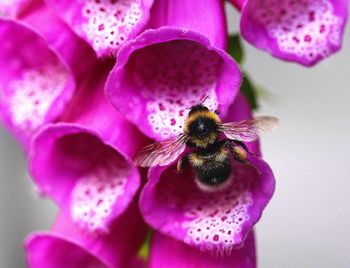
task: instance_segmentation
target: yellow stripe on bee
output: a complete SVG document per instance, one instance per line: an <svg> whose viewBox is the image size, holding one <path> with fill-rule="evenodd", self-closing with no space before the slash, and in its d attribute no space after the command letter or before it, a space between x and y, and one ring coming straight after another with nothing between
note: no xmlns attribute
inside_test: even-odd
<svg viewBox="0 0 350 268"><path fill-rule="evenodd" d="M228 156L227 151L223 148L221 148L219 152L215 155L215 159L217 162L221 162L228 158Z"/></svg>
<svg viewBox="0 0 350 268"><path fill-rule="evenodd" d="M201 117L204 117L209 118L213 120L217 123L221 123L221 121L217 114L213 112L209 111L196 111L188 117L185 123L184 130L185 132L188 131L188 126L194 121Z"/></svg>
<svg viewBox="0 0 350 268"><path fill-rule="evenodd" d="M189 160L192 165L196 167L201 166L203 165L204 161L204 160L199 157L196 153L191 153L189 156Z"/></svg>

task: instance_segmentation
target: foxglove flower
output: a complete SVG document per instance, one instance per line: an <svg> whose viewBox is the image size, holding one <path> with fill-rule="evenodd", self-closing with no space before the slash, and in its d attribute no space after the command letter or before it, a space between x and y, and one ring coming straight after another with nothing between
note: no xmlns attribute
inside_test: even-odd
<svg viewBox="0 0 350 268"><path fill-rule="evenodd" d="M184 122L189 108L207 96L206 105L213 110L220 108L220 113L225 115L234 97L238 92L241 81L241 73L237 64L224 50L226 46L227 37L223 7L220 1L213 0L207 1L172 1L158 0L153 4L149 26L152 29L147 30L134 39L126 43L119 51L117 55L118 60L108 79L106 87L107 95L114 107L122 113L144 133L155 140L163 140L178 134L182 132ZM211 21L209 27L207 21Z"/></svg>
<svg viewBox="0 0 350 268"><path fill-rule="evenodd" d="M37 129L46 123L55 120L63 111L67 103L71 98L75 89L75 82L71 71L64 60L53 48L49 47L45 39L29 28L12 20L0 19L0 38L2 41L0 45L0 63L1 67L0 82L0 112L1 119L5 125L16 138L27 148L30 138ZM38 56L38 51L40 51L40 56Z"/></svg>
<svg viewBox="0 0 350 268"><path fill-rule="evenodd" d="M256 268L255 246L253 233L249 233L242 247L232 250L229 255L223 254L206 254L198 249L158 232L155 232L152 237L150 248L150 253L148 263L148 268L194 268L198 267L213 268L227 268L231 267L238 268Z"/></svg>
<svg viewBox="0 0 350 268"><path fill-rule="evenodd" d="M208 251L212 254L221 254L229 256L234 253L236 248L242 246L253 226L260 218L264 209L272 196L274 189L274 177L270 168L261 158L249 156L249 160L256 168L233 161L233 183L221 191L207 192L200 190L196 184L193 172L189 169L180 174L176 172L176 167L172 165L165 167L155 167L150 169L148 174L149 180L143 190L140 201L141 211L146 222L163 234L203 251ZM248 106L243 96L239 95L231 107L228 115L222 122L238 121L246 119L251 116ZM249 145L250 150L256 154L260 154L256 142ZM248 267L254 267L252 261Z"/></svg>
<svg viewBox="0 0 350 268"><path fill-rule="evenodd" d="M110 268L138 268L143 267L142 261L136 259L137 253L145 237L146 231L146 226L137 208L136 201L126 210L126 212L113 223L108 233L96 235L83 230L70 221L70 217L62 212L58 217L55 223L52 231L40 232L36 232L32 234L26 239L25 246L28 266L32 268L75 268L79 267Z"/></svg>
<svg viewBox="0 0 350 268"><path fill-rule="evenodd" d="M70 25L74 31L91 45L99 56L105 56L114 55L117 50L129 39L135 37L143 29L149 18L149 11L154 0L90 0L84 1L72 0L64 0L60 1L50 0L46 0L46 3Z"/></svg>
<svg viewBox="0 0 350 268"><path fill-rule="evenodd" d="M0 61L1 65L0 86L0 104L1 108L0 117L5 125L27 150L30 139L37 130L44 125L57 119L63 112L74 94L77 80L86 73L87 69L95 59L94 52L61 21L42 4L38 1L19 1L11 6L15 11L11 19L0 19L0 37L3 41L0 45ZM82 65L81 58L85 59Z"/></svg>
<svg viewBox="0 0 350 268"><path fill-rule="evenodd" d="M103 88L105 78L112 65L105 61L95 63L91 71L81 83L74 99L59 123L48 125L41 129L33 141L29 159L29 166L32 176L42 192L55 200L64 212L70 215L74 223L86 230L100 232L108 232L110 225L128 206L133 199L140 185L140 173L131 161L131 157L147 142L137 128L127 121L111 107L105 98Z"/></svg>
<svg viewBox="0 0 350 268"><path fill-rule="evenodd" d="M231 0L235 5L242 9L241 19L240 24L242 36L250 43L258 48L266 51L274 56L289 61L293 61L308 66L313 65L339 50L341 46L343 34L347 19L348 0L303 0L295 1L285 0L281 1L273 0Z"/></svg>

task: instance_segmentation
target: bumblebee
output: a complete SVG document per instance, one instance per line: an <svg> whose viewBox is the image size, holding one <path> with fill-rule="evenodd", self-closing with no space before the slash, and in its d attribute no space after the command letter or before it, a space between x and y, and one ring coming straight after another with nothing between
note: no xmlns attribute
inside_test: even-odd
<svg viewBox="0 0 350 268"><path fill-rule="evenodd" d="M177 171L182 172L187 166L191 165L196 174L196 182L199 188L205 191L214 191L222 188L229 184L231 180L233 171L230 155L231 154L234 160L254 167L247 159L247 153L252 154L247 147L244 142L250 142L258 139L259 134L273 129L278 124L278 119L270 116L262 116L238 122L222 123L216 111L212 112L202 104L192 106L185 122L183 133L175 137L165 141L148 145L138 153L134 159L134 164L144 167L157 166L155 165L164 166L170 164L181 155L183 156L177 162ZM190 149L184 156L183 154L186 148ZM225 138L222 137L224 133Z"/></svg>

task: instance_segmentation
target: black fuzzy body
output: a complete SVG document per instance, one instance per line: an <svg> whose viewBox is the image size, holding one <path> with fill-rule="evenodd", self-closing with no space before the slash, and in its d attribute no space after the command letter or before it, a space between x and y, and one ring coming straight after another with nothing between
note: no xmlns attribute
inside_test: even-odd
<svg viewBox="0 0 350 268"><path fill-rule="evenodd" d="M208 187L216 187L221 185L228 181L232 172L232 168L230 158L224 144L220 143L217 143L212 146L208 148L196 150L191 157L191 163L196 173L198 181L201 185Z"/></svg>

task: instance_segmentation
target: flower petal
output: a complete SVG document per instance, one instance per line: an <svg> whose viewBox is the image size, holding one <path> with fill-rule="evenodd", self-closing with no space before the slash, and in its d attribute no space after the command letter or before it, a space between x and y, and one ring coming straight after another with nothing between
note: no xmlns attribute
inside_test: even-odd
<svg viewBox="0 0 350 268"><path fill-rule="evenodd" d="M141 211L147 223L160 232L203 250L218 251L228 251L240 246L251 229L261 216L263 211L273 194L275 182L271 169L262 159L249 156L248 160L253 166L243 165L233 160L232 183L224 189L219 191L207 192L199 189L193 171L189 169L184 173L180 174L176 172L176 166L151 168L148 175L149 181L145 186L142 193L140 203ZM230 113L225 120L243 120L251 116L247 103L243 95L239 94L229 109ZM252 143L248 145L254 153L260 154L258 143Z"/></svg>
<svg viewBox="0 0 350 268"><path fill-rule="evenodd" d="M104 60L102 64L97 63L85 80L79 83L79 87L70 107L62 118L65 122L45 126L41 129L33 140L29 158L30 170L35 181L41 190L55 200L62 208L69 210L73 221L79 224L81 228L87 229L91 231L108 231L110 223L125 210L133 198L140 185L140 175L137 168L132 164L131 157L147 142L137 128L127 121L111 107L104 96L103 85L108 69Z"/></svg>
<svg viewBox="0 0 350 268"><path fill-rule="evenodd" d="M127 0L121 1L99 0L76 1L66 0L59 1L51 0L46 0L46 3L70 25L74 31L91 45L99 56L108 56L115 53L127 40L136 36L141 31L148 20L149 16L149 10L154 0Z"/></svg>
<svg viewBox="0 0 350 268"><path fill-rule="evenodd" d="M164 235L156 231L153 235L150 248L149 268L198 268L202 267L209 268L218 268L216 267L224 268L228 267L241 268L256 268L254 237L253 233L249 233L242 247L237 249L233 249L229 254L225 254L225 252L219 252L215 254L201 251L194 247L185 244L170 237Z"/></svg>
<svg viewBox="0 0 350 268"><path fill-rule="evenodd" d="M178 0L174 1L164 0L157 0L152 7L150 20L148 26L150 28L159 28L164 26L179 27L189 30L199 32L207 37L213 45L224 50L226 49L227 43L227 31L225 14L224 10L224 6L221 1L213 0L200 1L190 0Z"/></svg>
<svg viewBox="0 0 350 268"><path fill-rule="evenodd" d="M68 268L87 267L106 268L107 266L97 258L87 252L81 247L73 242L69 241L69 238L66 238L51 232L36 232L27 239L26 249L27 253L27 261L28 267L37 268L44 267L59 268L64 267Z"/></svg>
<svg viewBox="0 0 350 268"><path fill-rule="evenodd" d="M219 104L221 114L225 115L230 104L237 93L241 82L241 73L238 66L230 56L223 51L213 46L207 37L199 33L179 28L169 27L164 27L154 30L147 30L134 40L127 43L118 53L118 60L111 73L107 82L106 91L111 103L143 132L148 136L157 140L163 140L181 133L188 110L191 106L200 102L204 97L208 97L205 103L209 108L215 110Z"/></svg>
<svg viewBox="0 0 350 268"><path fill-rule="evenodd" d="M0 99L1 119L6 126L23 145L27 147L29 140L35 131L44 124L57 118L62 112L66 104L70 99L75 88L75 84L72 76L69 70L59 56L51 49L48 46L44 39L28 28L20 24L10 20L0 19L0 38L2 41L0 45L0 64L1 68L0 83L0 90L1 94ZM40 57L36 54L40 50Z"/></svg>
<svg viewBox="0 0 350 268"><path fill-rule="evenodd" d="M285 0L281 1L273 0L248 0L243 8L241 20L241 32L245 39L257 47L270 53L274 56L289 61L293 61L308 66L314 65L319 61L339 50L341 46L343 33L347 18L347 14L348 0L311 0L291 1Z"/></svg>
<svg viewBox="0 0 350 268"><path fill-rule="evenodd" d="M58 268L65 267L69 268L78 267L92 267L96 268L109 267L117 268L132 267L137 263L135 259L137 253L145 237L146 231L146 226L143 221L137 208L136 201L118 220L114 222L109 233L96 235L83 231L73 223L69 219L64 213L60 214L52 232L38 232L34 233L27 238L25 245L27 256L27 260L29 267L47 267Z"/></svg>
<svg viewBox="0 0 350 268"><path fill-rule="evenodd" d="M149 181L145 186L141 198L141 210L146 222L159 231L200 249L213 251L222 250L229 250L242 244L247 234L259 219L274 191L274 178L271 170L265 162L258 158L249 158L250 162L260 171L261 175L252 167L233 162L233 182L222 191L208 192L199 189L196 184L194 174L190 171L180 174L176 173L176 167L161 168L157 167L151 169L149 173Z"/></svg>
<svg viewBox="0 0 350 268"><path fill-rule="evenodd" d="M33 6L37 4L41 0L4 0L0 2L0 16L14 18L26 12Z"/></svg>

